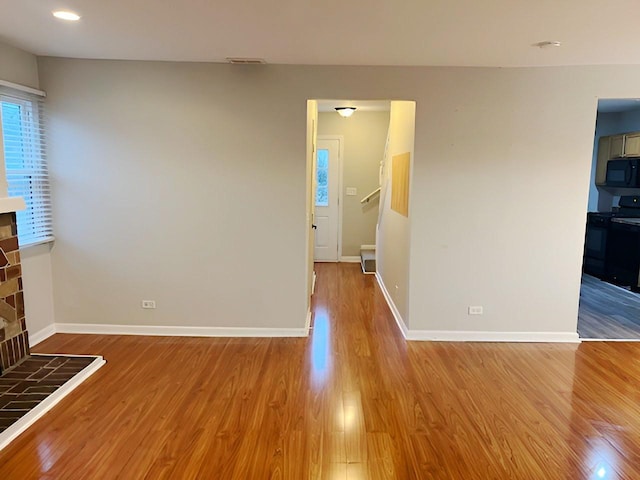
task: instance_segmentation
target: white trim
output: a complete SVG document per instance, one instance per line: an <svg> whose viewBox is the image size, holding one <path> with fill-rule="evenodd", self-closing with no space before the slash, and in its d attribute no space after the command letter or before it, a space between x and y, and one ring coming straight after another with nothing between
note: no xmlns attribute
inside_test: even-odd
<svg viewBox="0 0 640 480"><path fill-rule="evenodd" d="M340 262L349 263L360 263L361 261L361 257L357 256L341 256L339 260Z"/></svg>
<svg viewBox="0 0 640 480"><path fill-rule="evenodd" d="M307 333L307 337L311 328L312 314L312 313L311 309L309 309L307 313L307 315L305 325L305 329Z"/></svg>
<svg viewBox="0 0 640 480"><path fill-rule="evenodd" d="M406 340L429 341L468 342L520 342L543 343L580 343L581 340L576 332L502 332L480 331L465 331L411 330L407 328L384 283L379 273L380 272L376 272L376 278L385 299L397 324Z"/></svg>
<svg viewBox="0 0 640 480"><path fill-rule="evenodd" d="M361 245L360 248L362 250L376 250L376 245Z"/></svg>
<svg viewBox="0 0 640 480"><path fill-rule="evenodd" d="M408 333L409 331L401 315L391 297L378 271L375 274L376 279L385 299L394 318L405 339L408 337Z"/></svg>
<svg viewBox="0 0 640 480"><path fill-rule="evenodd" d="M623 338L618 338L614 339L610 338L580 338L581 343L582 342L626 342L631 343L636 342L640 342L640 338L629 338L631 339Z"/></svg>
<svg viewBox="0 0 640 480"><path fill-rule="evenodd" d="M364 270L364 265L362 261L361 263L361 269L363 274L368 275L374 275L378 272L368 272Z"/></svg>
<svg viewBox="0 0 640 480"><path fill-rule="evenodd" d="M406 336L407 340L431 341L454 342L498 342L563 343L580 343L580 339L576 332L511 332L477 331L452 331L430 330L409 330Z"/></svg>
<svg viewBox="0 0 640 480"><path fill-rule="evenodd" d="M24 199L21 197L5 197L0 199L0 213L10 213L20 211L26 209L26 205Z"/></svg>
<svg viewBox="0 0 640 480"><path fill-rule="evenodd" d="M309 332L304 328L254 328L232 327L207 327L185 326L160 326L138 325L92 324L86 324L56 323L56 333L122 335L163 336L208 337L307 337Z"/></svg>
<svg viewBox="0 0 640 480"><path fill-rule="evenodd" d="M30 348L40 343L56 333L56 324L51 324L40 330L34 333L29 332L29 342Z"/></svg>
<svg viewBox="0 0 640 480"><path fill-rule="evenodd" d="M315 270L311 273L313 273L312 282L311 295L313 295L315 293L315 289L317 277Z"/></svg>
<svg viewBox="0 0 640 480"><path fill-rule="evenodd" d="M0 80L0 85L5 87L35 95L42 97L46 97L46 92L41 90L26 86L7 81L3 80Z"/></svg>
<svg viewBox="0 0 640 480"><path fill-rule="evenodd" d="M63 385L51 394L25 415L0 434L0 451L8 445L23 432L57 404L85 380L94 373L106 363L104 359L100 356L88 355L45 355L48 356L62 356L77 357L86 356L97 357L94 361ZM36 354L40 355L46 356L42 354Z"/></svg>
<svg viewBox="0 0 640 480"><path fill-rule="evenodd" d="M50 236L36 241L24 244L19 245L20 249L21 250L28 249L28 248L37 246L45 244L50 244L54 242L55 241L55 237L54 236Z"/></svg>

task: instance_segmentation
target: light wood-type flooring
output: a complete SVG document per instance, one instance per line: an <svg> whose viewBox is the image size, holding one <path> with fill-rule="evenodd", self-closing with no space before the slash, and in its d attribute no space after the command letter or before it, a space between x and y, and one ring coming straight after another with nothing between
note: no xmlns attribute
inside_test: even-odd
<svg viewBox="0 0 640 480"><path fill-rule="evenodd" d="M583 275L580 293L580 302L578 322L578 333L581 338L590 339L640 339L640 294L632 292L600 280L588 275Z"/></svg>
<svg viewBox="0 0 640 480"><path fill-rule="evenodd" d="M108 363L0 454L0 480L57 479L351 479L619 479L640 479L640 343L520 344L404 342L372 276L362 274L357 264L317 264L318 279L314 305L314 329L309 339L229 339L56 335L38 346L37 351L104 355Z"/></svg>

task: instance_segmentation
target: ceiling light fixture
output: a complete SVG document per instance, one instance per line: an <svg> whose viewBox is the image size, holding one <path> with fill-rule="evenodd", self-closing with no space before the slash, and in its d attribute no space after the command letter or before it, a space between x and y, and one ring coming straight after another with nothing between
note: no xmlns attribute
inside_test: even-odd
<svg viewBox="0 0 640 480"><path fill-rule="evenodd" d="M533 45L541 49L545 49L550 48L559 47L563 44L559 41L542 41L544 42L539 42Z"/></svg>
<svg viewBox="0 0 640 480"><path fill-rule="evenodd" d="M60 10L61 11L55 11L53 12L53 16L59 19L65 20L68 21L78 21L81 17L77 14L73 12Z"/></svg>
<svg viewBox="0 0 640 480"><path fill-rule="evenodd" d="M259 58L232 57L227 57L226 59L228 63L236 65L262 65L267 63L265 59Z"/></svg>
<svg viewBox="0 0 640 480"><path fill-rule="evenodd" d="M357 107L335 107L335 109L339 115L346 118L351 116L355 111Z"/></svg>

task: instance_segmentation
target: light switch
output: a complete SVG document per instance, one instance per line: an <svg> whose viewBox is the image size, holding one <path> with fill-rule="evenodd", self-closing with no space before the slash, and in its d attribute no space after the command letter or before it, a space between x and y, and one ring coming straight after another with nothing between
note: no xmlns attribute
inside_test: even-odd
<svg viewBox="0 0 640 480"><path fill-rule="evenodd" d="M346 187L346 195L349 196L356 196L357 194L357 188L355 187Z"/></svg>

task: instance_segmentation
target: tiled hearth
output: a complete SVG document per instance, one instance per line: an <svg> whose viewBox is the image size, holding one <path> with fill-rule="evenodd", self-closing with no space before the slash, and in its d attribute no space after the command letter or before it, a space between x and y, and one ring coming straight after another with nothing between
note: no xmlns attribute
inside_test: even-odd
<svg viewBox="0 0 640 480"><path fill-rule="evenodd" d="M17 234L15 213L1 213L0 218L0 373L16 364L29 355L29 347L28 334L25 320L21 265Z"/></svg>
<svg viewBox="0 0 640 480"><path fill-rule="evenodd" d="M36 407L48 397L97 359L97 357L89 356L65 356L31 355L18 365L0 375L0 434Z"/></svg>

